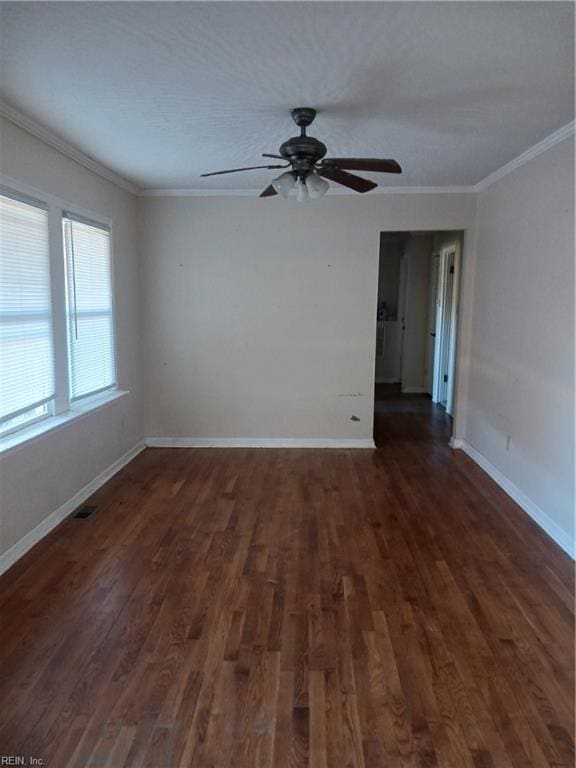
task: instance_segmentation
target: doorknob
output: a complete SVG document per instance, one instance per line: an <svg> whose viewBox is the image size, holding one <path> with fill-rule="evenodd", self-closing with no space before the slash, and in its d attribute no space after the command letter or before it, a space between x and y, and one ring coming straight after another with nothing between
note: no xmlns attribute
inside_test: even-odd
<svg viewBox="0 0 576 768"><path fill-rule="evenodd" d="M433 337L436 337L436 333L432 333L431 331L430 335Z"/></svg>

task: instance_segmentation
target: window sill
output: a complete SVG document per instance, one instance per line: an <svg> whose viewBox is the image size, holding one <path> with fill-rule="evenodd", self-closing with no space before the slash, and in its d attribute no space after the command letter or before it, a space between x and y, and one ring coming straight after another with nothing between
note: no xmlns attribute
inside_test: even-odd
<svg viewBox="0 0 576 768"><path fill-rule="evenodd" d="M10 434L0 439L0 456L10 453L33 442L47 434L98 410L103 407L129 394L127 390L116 390L91 398L83 403L74 404L66 413L48 417L16 432Z"/></svg>

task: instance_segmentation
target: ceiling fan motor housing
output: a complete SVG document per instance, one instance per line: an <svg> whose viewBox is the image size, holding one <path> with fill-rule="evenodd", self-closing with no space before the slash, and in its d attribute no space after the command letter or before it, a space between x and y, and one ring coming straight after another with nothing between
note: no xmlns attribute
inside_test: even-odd
<svg viewBox="0 0 576 768"><path fill-rule="evenodd" d="M323 143L313 137L305 136L298 136L290 139L282 144L279 151L281 155L291 163L294 171L298 173L304 173L312 171L316 163L325 156L327 149Z"/></svg>

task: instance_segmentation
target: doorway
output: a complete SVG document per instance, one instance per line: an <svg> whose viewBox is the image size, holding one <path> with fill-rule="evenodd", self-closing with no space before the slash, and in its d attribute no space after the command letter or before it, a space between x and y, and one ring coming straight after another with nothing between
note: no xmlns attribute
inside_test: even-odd
<svg viewBox="0 0 576 768"><path fill-rule="evenodd" d="M438 256L438 273L435 279L436 306L435 311L435 342L434 346L435 374L433 378L432 397L433 401L441 404L448 414L452 415L454 400L455 362L460 258L458 250L455 245L450 245L442 250Z"/></svg>
<svg viewBox="0 0 576 768"><path fill-rule="evenodd" d="M392 400L422 400L450 417L454 409L460 268L463 243L463 231L414 232L382 232L380 238L378 300L376 316L375 413L384 406L390 410Z"/></svg>

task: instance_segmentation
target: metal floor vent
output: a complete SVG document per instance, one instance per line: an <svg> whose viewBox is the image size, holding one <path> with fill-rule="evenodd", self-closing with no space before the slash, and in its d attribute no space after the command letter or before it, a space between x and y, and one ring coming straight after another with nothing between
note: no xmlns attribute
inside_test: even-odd
<svg viewBox="0 0 576 768"><path fill-rule="evenodd" d="M74 514L74 518L82 519L86 519L91 517L96 512L97 508L96 506L90 506L86 505L82 507Z"/></svg>

